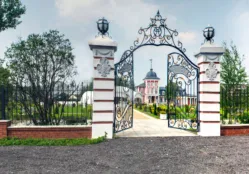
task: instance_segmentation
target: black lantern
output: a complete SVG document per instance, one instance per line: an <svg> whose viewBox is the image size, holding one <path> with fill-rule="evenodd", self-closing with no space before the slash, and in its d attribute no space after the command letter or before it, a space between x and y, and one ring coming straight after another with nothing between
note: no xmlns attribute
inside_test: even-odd
<svg viewBox="0 0 249 174"><path fill-rule="evenodd" d="M206 27L203 31L203 35L206 39L206 40L211 42L213 38L215 35L215 29L213 27L210 26Z"/></svg>
<svg viewBox="0 0 249 174"><path fill-rule="evenodd" d="M97 22L97 26L99 31L102 35L105 35L108 31L109 27L109 23L106 19L102 18L103 19L99 19Z"/></svg>

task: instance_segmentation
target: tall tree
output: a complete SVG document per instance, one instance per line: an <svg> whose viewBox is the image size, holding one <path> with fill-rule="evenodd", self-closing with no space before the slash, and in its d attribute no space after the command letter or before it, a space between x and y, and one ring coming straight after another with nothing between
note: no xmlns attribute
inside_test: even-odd
<svg viewBox="0 0 249 174"><path fill-rule="evenodd" d="M17 28L15 27L21 23L22 22L18 19L25 13L26 10L25 5L24 7L20 1L21 0L0 0L0 32L1 32L9 28Z"/></svg>
<svg viewBox="0 0 249 174"><path fill-rule="evenodd" d="M54 30L40 34L32 34L28 36L27 40L20 39L17 43L13 43L10 48L9 47L5 53L5 58L7 66L10 70L11 74L11 82L17 87L21 97L20 98L21 102L24 106L25 111L36 125L38 123L30 108L26 103L27 98L31 98L37 112L39 112L39 119L42 124L58 124L60 120L58 119L56 123L53 122L54 114L53 116L52 109L54 101L53 95L57 85L63 83L71 84L69 86L76 86L72 81L72 77L77 73L74 64L74 60L75 58L72 52L71 42L63 37L65 36Z"/></svg>
<svg viewBox="0 0 249 174"><path fill-rule="evenodd" d="M8 85L10 76L10 72L7 68L1 67L0 68L0 86L4 86Z"/></svg>
<svg viewBox="0 0 249 174"><path fill-rule="evenodd" d="M247 75L245 69L243 65L244 56L241 56L238 51L236 46L235 46L232 41L229 48L226 42L224 42L223 45L225 51L222 57L221 64L221 70L220 74L221 80L221 106L223 106L223 117L225 118L229 117L229 122L231 122L233 118L232 117L238 110L239 103L242 103L242 101L247 100L244 95L240 96L239 96L241 93L244 87L247 82Z"/></svg>
<svg viewBox="0 0 249 174"><path fill-rule="evenodd" d="M221 72L220 74L221 78L221 82L226 85L235 85L242 84L247 82L247 75L245 69L242 64L244 59L244 56L241 57L241 56L238 52L237 48L231 41L230 48L228 47L226 42L223 43L223 44L225 51L222 57L221 64Z"/></svg>

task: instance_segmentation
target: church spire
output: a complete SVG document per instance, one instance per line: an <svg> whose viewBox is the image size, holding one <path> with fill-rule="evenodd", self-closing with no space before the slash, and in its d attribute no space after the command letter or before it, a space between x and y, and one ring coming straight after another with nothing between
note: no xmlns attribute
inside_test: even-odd
<svg viewBox="0 0 249 174"><path fill-rule="evenodd" d="M152 59L148 59L151 61L151 70L153 70L152 67Z"/></svg>

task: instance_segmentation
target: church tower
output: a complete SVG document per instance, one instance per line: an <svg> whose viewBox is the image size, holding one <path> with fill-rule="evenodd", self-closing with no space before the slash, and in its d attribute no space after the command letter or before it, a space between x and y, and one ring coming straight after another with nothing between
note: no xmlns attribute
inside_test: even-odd
<svg viewBox="0 0 249 174"><path fill-rule="evenodd" d="M147 73L145 78L142 80L144 80L145 88L145 92L144 90L145 96L145 101L143 102L150 104L154 103L158 103L159 101L159 84L160 78L158 78L156 73L153 71L152 64L152 59L150 59L151 63L151 67L149 72Z"/></svg>

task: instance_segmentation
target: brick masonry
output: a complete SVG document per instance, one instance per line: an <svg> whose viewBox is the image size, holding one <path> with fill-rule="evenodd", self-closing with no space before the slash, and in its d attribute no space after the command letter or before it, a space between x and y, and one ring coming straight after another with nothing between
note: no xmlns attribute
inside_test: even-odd
<svg viewBox="0 0 249 174"><path fill-rule="evenodd" d="M6 138L8 133L7 130L7 128L11 125L11 121L5 120L0 120L0 140L2 138Z"/></svg>
<svg viewBox="0 0 249 174"><path fill-rule="evenodd" d="M12 137L23 138L54 138L52 139L66 138L70 139L75 138L92 138L92 127L11 127L11 122L9 121L1 121L0 124L0 138Z"/></svg>
<svg viewBox="0 0 249 174"><path fill-rule="evenodd" d="M249 125L227 125L225 126L221 126L221 136L234 136L245 135L249 135Z"/></svg>

